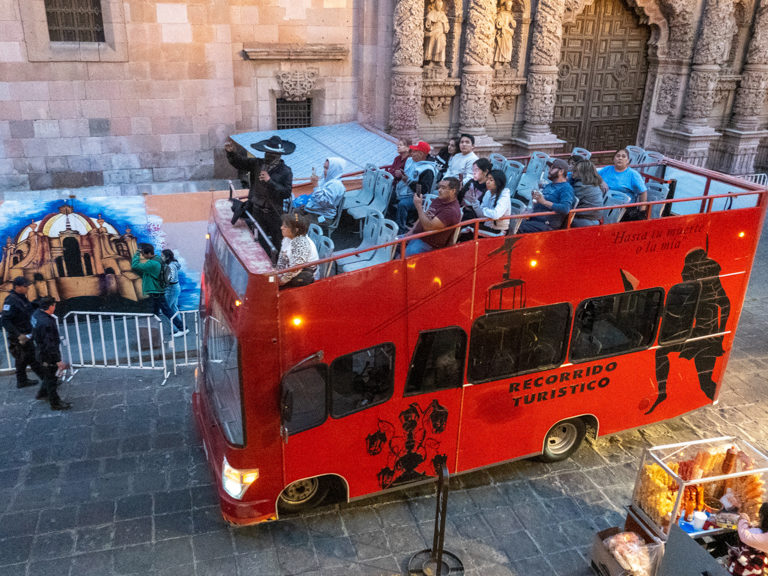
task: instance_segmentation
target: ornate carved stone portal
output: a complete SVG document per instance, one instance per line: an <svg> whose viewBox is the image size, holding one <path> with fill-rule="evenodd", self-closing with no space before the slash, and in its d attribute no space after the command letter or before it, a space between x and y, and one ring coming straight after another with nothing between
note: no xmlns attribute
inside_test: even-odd
<svg viewBox="0 0 768 576"><path fill-rule="evenodd" d="M592 150L615 149L636 141L647 75L647 48L650 32L648 27L640 24L636 15L625 7L620 0L595 0L571 23L564 26L560 62L558 69L557 84L552 131L560 138L567 141L567 150L574 146L582 146Z"/></svg>
<svg viewBox="0 0 768 576"><path fill-rule="evenodd" d="M309 98L319 76L319 69L308 69L306 70L300 70L277 72L277 79L281 89L282 98L291 101L300 101Z"/></svg>

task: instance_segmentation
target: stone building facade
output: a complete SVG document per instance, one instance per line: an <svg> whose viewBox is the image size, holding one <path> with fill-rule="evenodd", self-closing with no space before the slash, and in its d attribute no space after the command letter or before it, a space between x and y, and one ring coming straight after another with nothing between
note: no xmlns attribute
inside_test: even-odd
<svg viewBox="0 0 768 576"><path fill-rule="evenodd" d="M437 145L461 131L474 134L481 150L514 153L566 150L577 144L597 151L634 143L701 165L736 174L768 170L768 0L259 0L100 0L104 41L51 41L50 8L83 0L0 0L0 190L23 190L112 184L131 194L147 183L218 178L232 175L221 149L229 133L275 129L297 120L314 125L358 121L392 134L418 137Z"/></svg>

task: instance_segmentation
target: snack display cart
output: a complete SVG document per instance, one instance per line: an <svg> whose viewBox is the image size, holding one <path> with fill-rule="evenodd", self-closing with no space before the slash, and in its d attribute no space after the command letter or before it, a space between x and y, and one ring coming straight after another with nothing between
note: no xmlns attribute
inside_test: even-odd
<svg viewBox="0 0 768 576"><path fill-rule="evenodd" d="M691 568L690 574L701 575L693 567L709 561L715 565L706 548L695 543L708 544L708 548L716 548L718 539L733 536L739 513L744 512L755 522L764 499L765 484L764 476L768 469L768 457L745 440L732 436L652 447L645 451L638 474L631 503L627 508L626 531L638 534L651 550L667 543L661 562L645 562L649 574L670 574L669 569L674 565L677 572L683 565ZM627 562L612 562L618 555L606 560L608 551L601 538L609 534L605 531L597 536L593 550L593 567L597 573L607 576L635 574L626 569ZM710 568L709 574L728 573ZM687 576L678 572L674 576Z"/></svg>

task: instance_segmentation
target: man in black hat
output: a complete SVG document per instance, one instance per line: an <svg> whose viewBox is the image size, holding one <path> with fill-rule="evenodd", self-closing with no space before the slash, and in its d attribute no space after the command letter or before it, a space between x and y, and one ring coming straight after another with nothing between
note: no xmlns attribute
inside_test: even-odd
<svg viewBox="0 0 768 576"><path fill-rule="evenodd" d="M252 144L253 149L264 153L264 158L247 158L237 155L232 142L227 142L224 147L230 164L239 170L248 170L250 179L250 187L248 201L250 203L249 210L271 240L277 251L279 251L282 239L280 227L284 200L290 198L292 191L292 172L282 159L283 155L291 154L295 149L295 144L281 139L278 135L274 135L268 139Z"/></svg>
<svg viewBox="0 0 768 576"><path fill-rule="evenodd" d="M38 300L39 307L33 314L31 320L33 337L36 349L36 356L41 366L42 372L42 385L37 394L38 399L47 398L52 410L65 410L71 407L70 403L63 401L59 396L57 391L58 383L58 373L66 369L68 365L61 359L60 346L61 342L54 314L56 303L54 298L46 296Z"/></svg>
<svg viewBox="0 0 768 576"><path fill-rule="evenodd" d="M5 299L2 314L2 323L7 333L9 350L15 359L16 369L16 387L21 388L36 385L37 381L28 379L26 371L28 365L42 379L41 367L35 358L35 351L31 336L32 327L30 321L34 308L26 296L31 281L21 275L12 280L13 289Z"/></svg>
<svg viewBox="0 0 768 576"><path fill-rule="evenodd" d="M557 229L561 228L568 213L573 207L575 197L573 188L567 180L569 167L567 161L559 159L550 159L547 163L549 167L548 175L550 183L540 191L536 190L532 192L532 200L534 204L533 212L555 212L551 215L534 216L522 222L518 231L522 233L527 233Z"/></svg>

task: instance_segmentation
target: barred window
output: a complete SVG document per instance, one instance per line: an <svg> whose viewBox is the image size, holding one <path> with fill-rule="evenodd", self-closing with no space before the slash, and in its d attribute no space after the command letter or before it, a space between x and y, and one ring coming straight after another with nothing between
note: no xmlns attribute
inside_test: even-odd
<svg viewBox="0 0 768 576"><path fill-rule="evenodd" d="M312 98L299 101L294 101L278 98L276 101L276 107L277 129L305 128L312 126Z"/></svg>
<svg viewBox="0 0 768 576"><path fill-rule="evenodd" d="M101 4L101 0L45 0L45 5L50 41L55 42L104 42L105 38Z"/></svg>

